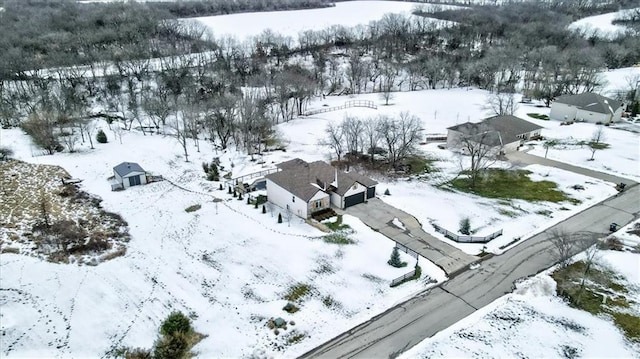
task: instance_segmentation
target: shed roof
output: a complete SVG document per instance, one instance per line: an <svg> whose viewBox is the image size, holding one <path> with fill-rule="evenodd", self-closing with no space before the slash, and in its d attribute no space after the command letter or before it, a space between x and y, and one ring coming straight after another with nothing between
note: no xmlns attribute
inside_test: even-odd
<svg viewBox="0 0 640 359"><path fill-rule="evenodd" d="M322 161L318 161L310 163L300 159L295 159L276 165L281 171L267 175L266 178L272 181L302 200L307 201L311 199L319 190L328 190L331 186L335 192L340 195L344 195L354 183L358 182L367 187L375 186L377 182L367 177L354 172L345 172L338 170L334 167Z"/></svg>
<svg viewBox="0 0 640 359"><path fill-rule="evenodd" d="M483 121L476 123L466 123L450 127L448 129L472 136L479 135L488 131L494 131L499 133L499 136L491 136L491 139L495 140L495 145L511 143L517 141L519 136L542 128L544 128L533 123L517 117L509 115L500 115L484 119Z"/></svg>
<svg viewBox="0 0 640 359"><path fill-rule="evenodd" d="M614 112L622 106L622 103L616 100L591 92L574 95L564 95L559 97L554 101L556 102L574 106L580 109L605 114L610 114Z"/></svg>
<svg viewBox="0 0 640 359"><path fill-rule="evenodd" d="M131 162L123 162L113 168L115 173L117 173L119 176L124 177L133 172L145 172L144 170L139 164Z"/></svg>

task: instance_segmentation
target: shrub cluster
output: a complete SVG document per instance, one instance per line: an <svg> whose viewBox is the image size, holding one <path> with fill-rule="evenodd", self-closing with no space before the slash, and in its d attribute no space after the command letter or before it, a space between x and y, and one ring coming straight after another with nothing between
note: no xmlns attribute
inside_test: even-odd
<svg viewBox="0 0 640 359"><path fill-rule="evenodd" d="M202 166L206 176L207 181L219 181L220 179L219 171L217 161L215 160L210 163L204 162L203 161Z"/></svg>

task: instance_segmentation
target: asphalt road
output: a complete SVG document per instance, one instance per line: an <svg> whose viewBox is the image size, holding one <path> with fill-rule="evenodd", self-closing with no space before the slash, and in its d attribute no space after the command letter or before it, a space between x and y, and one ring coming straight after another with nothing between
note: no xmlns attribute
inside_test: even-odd
<svg viewBox="0 0 640 359"><path fill-rule="evenodd" d="M414 251L439 266L449 275L465 269L470 264L480 259L479 258L465 253L459 249L444 242L425 232L417 219L410 214L388 204L377 198L372 198L366 203L350 207L339 213L346 213L358 218L371 228ZM391 222L397 217L406 229L399 228Z"/></svg>
<svg viewBox="0 0 640 359"><path fill-rule="evenodd" d="M438 287L429 290L357 326L303 355L302 358L386 358L393 357L407 350L427 338L459 321L478 309L488 304L514 289L514 283L522 278L532 276L553 265L556 261L548 235L555 229L597 238L607 235L609 223L627 224L640 215L640 186L634 185L616 197L610 198L573 216L540 234L530 238L500 256L495 256L483 261L479 268L464 272Z"/></svg>

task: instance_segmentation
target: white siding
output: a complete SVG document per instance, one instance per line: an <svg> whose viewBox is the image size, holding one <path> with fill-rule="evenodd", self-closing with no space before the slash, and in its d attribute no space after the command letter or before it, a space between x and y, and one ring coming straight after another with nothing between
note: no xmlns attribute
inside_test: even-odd
<svg viewBox="0 0 640 359"><path fill-rule="evenodd" d="M617 122L621 120L622 108L620 108L614 112L613 117L609 114L604 114L582 110L578 110L576 116L576 120L583 120L587 122L594 123L598 122L605 123L610 121Z"/></svg>
<svg viewBox="0 0 640 359"><path fill-rule="evenodd" d="M447 133L447 148L450 150L461 147L460 146L460 138L462 134L460 132L452 130L448 130Z"/></svg>
<svg viewBox="0 0 640 359"><path fill-rule="evenodd" d="M582 110L578 110L575 117L576 121L584 121L592 123L600 122L603 123L608 122L610 118L610 116L611 115L594 112Z"/></svg>
<svg viewBox="0 0 640 359"><path fill-rule="evenodd" d="M343 197L334 192L332 192L330 193L331 199L331 204L336 207L339 208L343 208Z"/></svg>
<svg viewBox="0 0 640 359"><path fill-rule="evenodd" d="M564 121L570 121L574 120L579 121L584 121L592 123L600 122L605 123L611 121L611 115L602 113L589 111L581 109L577 109L576 107L560 103L552 103L551 109L549 117L553 120ZM615 122L620 121L622 112L622 108L619 108L614 114L612 120Z"/></svg>
<svg viewBox="0 0 640 359"><path fill-rule="evenodd" d="M549 114L550 119L560 121L573 121L576 117L577 108L566 104L554 102L551 107L550 116Z"/></svg>
<svg viewBox="0 0 640 359"><path fill-rule="evenodd" d="M122 178L118 173L114 171L114 176L116 181L119 183L123 184L123 182Z"/></svg>
<svg viewBox="0 0 640 359"><path fill-rule="evenodd" d="M287 206L291 209L292 213L302 218L306 219L308 215L307 210L307 202L295 196L285 189L268 179L267 180L267 196L269 201L282 208L282 213L284 217Z"/></svg>
<svg viewBox="0 0 640 359"><path fill-rule="evenodd" d="M366 196L366 187L360 183L356 182L355 182L345 194L343 197L346 197L351 196L358 193L365 193Z"/></svg>
<svg viewBox="0 0 640 359"><path fill-rule="evenodd" d="M130 187L129 178L132 177L139 176L141 185L146 184L146 173L144 172L132 172L121 178L120 181L123 185L125 189ZM116 173L116 179L119 177Z"/></svg>

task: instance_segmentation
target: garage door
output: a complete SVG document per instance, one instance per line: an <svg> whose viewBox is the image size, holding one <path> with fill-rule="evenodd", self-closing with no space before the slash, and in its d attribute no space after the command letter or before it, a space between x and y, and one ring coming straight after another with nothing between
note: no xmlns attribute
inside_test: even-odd
<svg viewBox="0 0 640 359"><path fill-rule="evenodd" d="M374 198L375 196L375 187L376 186L367 188L367 199Z"/></svg>
<svg viewBox="0 0 640 359"><path fill-rule="evenodd" d="M345 208L364 202L364 193L360 193L358 194L346 197L345 198Z"/></svg>

